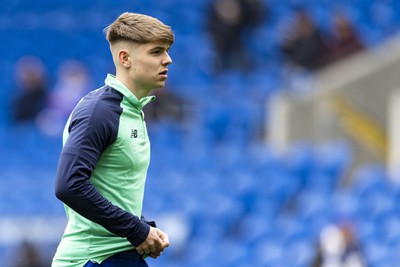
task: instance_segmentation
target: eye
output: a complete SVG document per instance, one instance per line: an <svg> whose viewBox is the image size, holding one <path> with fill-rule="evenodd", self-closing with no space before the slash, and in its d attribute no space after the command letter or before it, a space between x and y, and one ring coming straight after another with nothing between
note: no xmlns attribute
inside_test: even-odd
<svg viewBox="0 0 400 267"><path fill-rule="evenodd" d="M150 54L157 55L159 55L163 52L160 50L155 50Z"/></svg>

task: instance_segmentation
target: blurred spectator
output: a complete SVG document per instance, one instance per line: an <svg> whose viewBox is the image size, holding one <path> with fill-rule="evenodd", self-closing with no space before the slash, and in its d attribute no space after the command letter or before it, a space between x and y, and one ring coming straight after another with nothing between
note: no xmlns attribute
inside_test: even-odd
<svg viewBox="0 0 400 267"><path fill-rule="evenodd" d="M69 115L72 110L79 101L83 95L87 93L91 85L89 74L85 66L81 62L74 60L69 60L62 63L58 73L58 77L55 85L50 97L50 107L58 112L65 117Z"/></svg>
<svg viewBox="0 0 400 267"><path fill-rule="evenodd" d="M247 33L258 26L266 16L266 9L259 0L213 0L211 4L209 12L207 15L208 22L207 29L214 44L217 56L216 62L214 63L215 71L220 72L229 69L247 70L251 64L249 56L245 49L244 39L244 33Z"/></svg>
<svg viewBox="0 0 400 267"><path fill-rule="evenodd" d="M24 56L15 64L15 76L17 89L19 90L18 95L13 104L13 111L12 113L13 121L17 123L33 121L44 106L48 87L47 78L47 72L43 63L40 59L34 56Z"/></svg>
<svg viewBox="0 0 400 267"><path fill-rule="evenodd" d="M38 118L38 123L41 130L48 135L58 135L62 130L71 111L83 96L88 92L89 88L92 88L90 76L84 64L79 61L73 60L67 60L60 66L57 79L54 87L50 94L46 109L42 112Z"/></svg>
<svg viewBox="0 0 400 267"><path fill-rule="evenodd" d="M354 53L363 50L364 46L354 26L346 15L340 11L336 11L333 15L333 20L332 24L333 28L332 37L329 41L329 48L326 59L326 63L331 63Z"/></svg>
<svg viewBox="0 0 400 267"><path fill-rule="evenodd" d="M366 267L365 259L364 259L361 248L355 235L352 225L347 222L337 225L328 225L322 230L316 256L313 261L311 267Z"/></svg>
<svg viewBox="0 0 400 267"><path fill-rule="evenodd" d="M290 30L286 33L284 33L284 39L281 45L281 49L288 62L295 67L305 68L307 70L315 70L322 66L324 55L327 49L324 38L320 29L314 22L306 10L300 8L296 10L293 23L289 26Z"/></svg>
<svg viewBox="0 0 400 267"><path fill-rule="evenodd" d="M156 97L156 104L149 104L144 107L144 111L149 122L154 121L159 121L166 120L174 122L180 122L184 120L187 116L185 108L185 103L179 97L172 93L168 90L158 90L153 93Z"/></svg>
<svg viewBox="0 0 400 267"><path fill-rule="evenodd" d="M41 261L41 257L39 251L32 243L25 241L21 244L21 245L18 251L17 258L13 266L14 267L44 267L44 265Z"/></svg>
<svg viewBox="0 0 400 267"><path fill-rule="evenodd" d="M243 23L247 29L245 30L251 30L257 27L267 18L269 14L269 10L267 5L265 1L257 0L239 0L242 11L243 17Z"/></svg>

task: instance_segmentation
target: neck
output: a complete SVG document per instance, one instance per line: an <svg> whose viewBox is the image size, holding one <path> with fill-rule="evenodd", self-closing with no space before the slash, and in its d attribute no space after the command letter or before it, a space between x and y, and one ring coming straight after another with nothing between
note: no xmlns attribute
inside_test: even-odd
<svg viewBox="0 0 400 267"><path fill-rule="evenodd" d="M118 80L124 84L136 97L139 100L144 97L148 96L150 92L147 90L143 89L139 86L129 79L128 79L126 75L122 75L117 72L116 76L115 76L117 80Z"/></svg>

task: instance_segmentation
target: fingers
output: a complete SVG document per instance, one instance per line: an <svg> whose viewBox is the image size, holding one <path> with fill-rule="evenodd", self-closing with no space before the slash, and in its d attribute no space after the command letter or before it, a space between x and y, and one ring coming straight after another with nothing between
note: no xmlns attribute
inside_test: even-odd
<svg viewBox="0 0 400 267"><path fill-rule="evenodd" d="M162 251L164 250L165 246L163 240L159 235L158 230L157 228L151 227L150 230L149 234L146 239L143 243L136 247L137 252L141 255L145 254L150 256L151 255L155 257L159 256Z"/></svg>
<svg viewBox="0 0 400 267"><path fill-rule="evenodd" d="M141 246L137 246L136 248L136 252L137 251L139 255L143 255L144 254L144 250L141 248L139 247Z"/></svg>
<svg viewBox="0 0 400 267"><path fill-rule="evenodd" d="M154 259L155 259L160 256L161 256L162 252L158 252L156 253L152 253L148 254L148 256Z"/></svg>
<svg viewBox="0 0 400 267"><path fill-rule="evenodd" d="M168 235L160 230L159 229L157 233L159 237L160 238L162 243L162 247L165 248L169 246L169 240Z"/></svg>
<svg viewBox="0 0 400 267"><path fill-rule="evenodd" d="M137 253L141 255L146 254L148 255L156 253L162 249L158 249L157 246L153 245L150 245L144 244L145 242L138 246L136 247Z"/></svg>
<svg viewBox="0 0 400 267"><path fill-rule="evenodd" d="M154 246L152 247L142 248L138 247L136 248L137 252L141 255L148 255L150 257L155 259L161 255L164 248L158 249L157 250Z"/></svg>
<svg viewBox="0 0 400 267"><path fill-rule="evenodd" d="M157 228L151 227L149 234L147 238L143 243L136 247L137 252L141 255L145 254L154 259L160 256L161 255L165 248L169 246L169 240L168 235L163 232Z"/></svg>
<svg viewBox="0 0 400 267"><path fill-rule="evenodd" d="M137 252L141 255L143 255L148 256L154 259L155 259L161 255L163 253L160 251L156 252L152 252L148 253L142 252L139 253L139 251Z"/></svg>

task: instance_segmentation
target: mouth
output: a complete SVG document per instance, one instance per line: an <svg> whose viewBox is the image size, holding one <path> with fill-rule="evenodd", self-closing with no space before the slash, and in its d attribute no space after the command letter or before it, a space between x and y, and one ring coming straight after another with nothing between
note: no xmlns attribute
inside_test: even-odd
<svg viewBox="0 0 400 267"><path fill-rule="evenodd" d="M168 76L167 74L168 70L165 70L161 72L160 71L159 75L166 79Z"/></svg>

